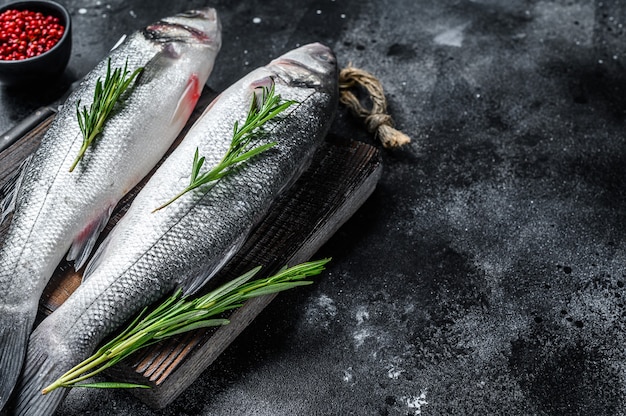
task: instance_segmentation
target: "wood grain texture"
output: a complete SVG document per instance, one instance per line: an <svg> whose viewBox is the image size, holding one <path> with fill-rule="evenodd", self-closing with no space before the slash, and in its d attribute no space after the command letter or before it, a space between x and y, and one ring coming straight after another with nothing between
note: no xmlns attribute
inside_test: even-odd
<svg viewBox="0 0 626 416"><path fill-rule="evenodd" d="M343 144L324 143L316 153L310 167L288 191L275 202L268 215L255 230L238 253L211 281L204 290L207 291L259 265L264 266L259 277L267 276L284 266L293 265L311 259L315 253L362 204L374 190L382 170L378 150L364 143L350 142ZM107 372L115 380L148 384L153 388L132 390L137 397L153 408L162 408L172 401L200 375L273 299L276 295L250 299L229 317L230 325L194 331L157 344L137 353ZM63 262L59 266L42 296L38 321L61 305L80 284L81 272L75 272L71 263ZM37 148L43 134L51 121L50 117L0 155L0 187L25 158ZM124 214L134 197L146 181L143 181L118 204L107 227L103 233L102 239ZM205 94L186 128L191 125L215 94ZM0 228L0 242L6 230L7 221Z"/></svg>

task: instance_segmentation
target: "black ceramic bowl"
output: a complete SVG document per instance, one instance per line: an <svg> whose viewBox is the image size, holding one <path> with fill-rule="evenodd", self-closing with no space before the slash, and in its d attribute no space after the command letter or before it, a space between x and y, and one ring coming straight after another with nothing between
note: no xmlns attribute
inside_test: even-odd
<svg viewBox="0 0 626 416"><path fill-rule="evenodd" d="M67 10L59 4L53 1L17 1L0 7L0 13L10 9L17 10L27 10L57 17L65 28L64 33L59 41L49 50L39 55L30 58L19 60L0 60L0 83L9 86L19 86L31 84L43 84L49 81L53 81L62 74L70 58L72 45L71 28L71 19Z"/></svg>

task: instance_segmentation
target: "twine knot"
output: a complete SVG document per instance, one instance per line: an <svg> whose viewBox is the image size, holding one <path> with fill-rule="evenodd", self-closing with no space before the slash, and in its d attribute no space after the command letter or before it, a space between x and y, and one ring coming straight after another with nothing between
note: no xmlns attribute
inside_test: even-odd
<svg viewBox="0 0 626 416"><path fill-rule="evenodd" d="M374 133L376 137L380 140L384 147L389 148L398 147L410 142L410 138L405 134L394 128L392 118L387 112L387 104L382 86L379 80L371 74L363 70L349 66L340 71L339 77L340 101L349 108L357 116L365 119L365 124L369 132ZM357 97L350 89L356 86L359 86L367 90L372 106L370 110L361 105L360 101Z"/></svg>
<svg viewBox="0 0 626 416"><path fill-rule="evenodd" d="M365 122L367 129L371 132L375 132L384 125L391 126L393 122L391 116L387 114L371 114L365 117Z"/></svg>

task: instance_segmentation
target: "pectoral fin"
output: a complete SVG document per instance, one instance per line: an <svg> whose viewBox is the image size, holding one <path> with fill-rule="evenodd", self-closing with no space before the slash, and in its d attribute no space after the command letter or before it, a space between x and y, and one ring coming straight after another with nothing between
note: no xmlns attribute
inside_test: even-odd
<svg viewBox="0 0 626 416"><path fill-rule="evenodd" d="M102 214L89 223L79 234L73 242L67 256L67 261L75 261L75 270L79 270L86 262L97 241L100 234L108 222L114 206L113 204L107 209Z"/></svg>
<svg viewBox="0 0 626 416"><path fill-rule="evenodd" d="M181 288L183 292L183 296L189 296L193 294L203 287L232 257L241 247L245 241L247 236L244 232L237 240L226 253L212 264L205 265L203 269L198 271L195 276L181 283Z"/></svg>
<svg viewBox="0 0 626 416"><path fill-rule="evenodd" d="M187 82L186 86L177 104L171 119L172 124L182 124L186 123L197 103L202 91L203 85L201 85L197 74L193 73L190 77Z"/></svg>

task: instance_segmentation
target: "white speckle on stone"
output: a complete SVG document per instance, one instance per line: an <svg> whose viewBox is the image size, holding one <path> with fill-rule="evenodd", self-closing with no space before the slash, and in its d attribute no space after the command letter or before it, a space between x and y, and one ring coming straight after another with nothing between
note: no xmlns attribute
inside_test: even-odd
<svg viewBox="0 0 626 416"><path fill-rule="evenodd" d="M260 24L262 21L263 20L259 17L254 17L252 20L253 23L256 24Z"/></svg>
<svg viewBox="0 0 626 416"><path fill-rule="evenodd" d="M333 300L329 296L322 294L316 299L312 300L310 304L307 306L306 313L307 321L310 325L328 329L333 319L337 314L337 308Z"/></svg>
<svg viewBox="0 0 626 416"><path fill-rule="evenodd" d="M405 305L404 309L404 313L407 314L413 313L415 310L415 305L411 303L410 303L406 305Z"/></svg>
<svg viewBox="0 0 626 416"><path fill-rule="evenodd" d="M405 370L399 368L393 365L391 365L387 373L388 378L393 379L395 380L399 378L400 376Z"/></svg>
<svg viewBox="0 0 626 416"><path fill-rule="evenodd" d="M79 10L78 8L78 13L82 15L87 13L87 9L85 8L80 8Z"/></svg>
<svg viewBox="0 0 626 416"><path fill-rule="evenodd" d="M369 319L369 313L365 308L364 306L358 308L355 315L357 323L357 325L362 325L365 320Z"/></svg>
<svg viewBox="0 0 626 416"><path fill-rule="evenodd" d="M362 330L355 331L353 337L355 341L355 344L357 348L363 345L366 339L370 337L371 335L370 331L367 329L360 329Z"/></svg>
<svg viewBox="0 0 626 416"><path fill-rule="evenodd" d="M465 23L446 30L440 33L434 38L434 42L437 44L456 47L461 47L464 39L464 34L463 32L468 25L468 23Z"/></svg>
<svg viewBox="0 0 626 416"><path fill-rule="evenodd" d="M318 9L316 10L316 14L321 15L322 14L322 10Z"/></svg>
<svg viewBox="0 0 626 416"><path fill-rule="evenodd" d="M106 8L110 10L112 8L111 4L107 4L106 7Z"/></svg>
<svg viewBox="0 0 626 416"><path fill-rule="evenodd" d="M319 306L325 310L330 316L334 317L337 313L337 308L334 303L334 302L331 298L326 295L322 295L318 298L317 302Z"/></svg>
<svg viewBox="0 0 626 416"><path fill-rule="evenodd" d="M343 381L349 383L353 381L352 367L347 368L349 369L344 370L342 378Z"/></svg>
<svg viewBox="0 0 626 416"><path fill-rule="evenodd" d="M343 19L347 18L346 17L346 14L343 13L339 16Z"/></svg>
<svg viewBox="0 0 626 416"><path fill-rule="evenodd" d="M408 397L404 397L403 400L406 404L408 408L412 413L414 415L421 415L421 407L428 404L426 400L426 392L421 392L419 396Z"/></svg>
<svg viewBox="0 0 626 416"><path fill-rule="evenodd" d="M107 14L105 13L104 13L100 16L103 18L107 18Z"/></svg>
<svg viewBox="0 0 626 416"><path fill-rule="evenodd" d="M135 10L130 10L129 13L130 16L134 18L138 17L137 16L135 12L133 11Z"/></svg>

